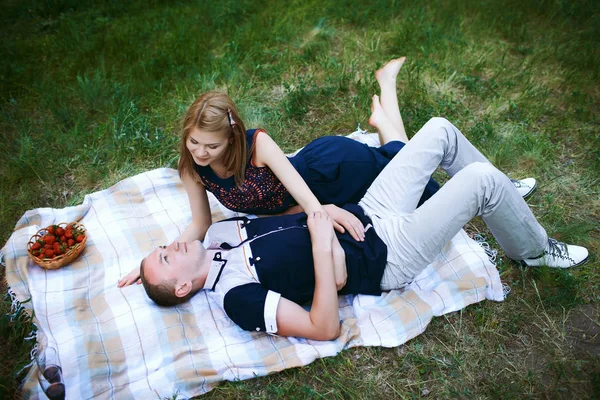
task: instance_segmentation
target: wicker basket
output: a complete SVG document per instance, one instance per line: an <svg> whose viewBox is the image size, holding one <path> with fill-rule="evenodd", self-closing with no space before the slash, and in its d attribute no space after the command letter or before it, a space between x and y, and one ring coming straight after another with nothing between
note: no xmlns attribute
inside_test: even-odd
<svg viewBox="0 0 600 400"><path fill-rule="evenodd" d="M63 254L50 259L37 257L32 254L31 246L47 232L47 228L41 229L29 239L27 246L28 253L32 260L42 268L52 270L62 267L71 262L80 255L84 248L87 241L87 236L85 227L81 224L75 222L69 223L63 222L55 225L64 228L69 225L73 225L75 229L83 233L84 234L84 238L82 242L76 244L70 248Z"/></svg>

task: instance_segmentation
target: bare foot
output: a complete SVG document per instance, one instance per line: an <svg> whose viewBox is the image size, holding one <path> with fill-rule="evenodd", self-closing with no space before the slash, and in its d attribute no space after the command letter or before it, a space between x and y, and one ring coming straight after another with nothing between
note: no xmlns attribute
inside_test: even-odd
<svg viewBox="0 0 600 400"><path fill-rule="evenodd" d="M385 66L380 69L376 71L375 76L380 85L387 83L395 83L397 75L406 59L406 57L399 57L401 58L394 59L388 62Z"/></svg>
<svg viewBox="0 0 600 400"><path fill-rule="evenodd" d="M389 119L387 115L381 105L379 100L379 96L374 95L372 99L371 109L372 113L368 121L369 125L370 125L378 130L389 123Z"/></svg>

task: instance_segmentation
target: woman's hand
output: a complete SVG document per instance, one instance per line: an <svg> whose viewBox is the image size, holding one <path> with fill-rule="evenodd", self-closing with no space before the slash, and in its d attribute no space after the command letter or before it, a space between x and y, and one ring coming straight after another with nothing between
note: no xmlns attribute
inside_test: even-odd
<svg viewBox="0 0 600 400"><path fill-rule="evenodd" d="M128 286L134 283L141 284L140 273L140 267L136 267L126 275L119 280L118 283L117 287L121 288L122 287Z"/></svg>
<svg viewBox="0 0 600 400"><path fill-rule="evenodd" d="M357 241L364 241L365 235L365 230L361 221L353 214L332 204L328 204L323 206L328 215L332 218L334 227L337 232L344 233L346 229L350 235Z"/></svg>

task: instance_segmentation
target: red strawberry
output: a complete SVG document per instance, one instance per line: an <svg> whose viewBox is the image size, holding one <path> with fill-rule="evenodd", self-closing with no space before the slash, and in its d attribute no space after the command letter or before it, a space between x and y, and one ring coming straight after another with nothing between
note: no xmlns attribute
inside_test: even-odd
<svg viewBox="0 0 600 400"><path fill-rule="evenodd" d="M45 257L49 258L53 258L54 256L54 250L49 249L45 250L45 254L44 252Z"/></svg>
<svg viewBox="0 0 600 400"><path fill-rule="evenodd" d="M53 225L46 228L48 234L52 234L50 235L54 234L54 230L55 226Z"/></svg>
<svg viewBox="0 0 600 400"><path fill-rule="evenodd" d="M73 238L73 234L72 230L67 229L64 236L68 239L72 239Z"/></svg>
<svg viewBox="0 0 600 400"><path fill-rule="evenodd" d="M55 233L56 236L63 236L65 232L65 229L61 227L57 227L54 233Z"/></svg>
<svg viewBox="0 0 600 400"><path fill-rule="evenodd" d="M68 239L67 243L69 247L73 246L75 243L75 239L74 241L71 237L70 239Z"/></svg>
<svg viewBox="0 0 600 400"><path fill-rule="evenodd" d="M53 245L51 244L45 244L44 247L44 249L53 249Z"/></svg>
<svg viewBox="0 0 600 400"><path fill-rule="evenodd" d="M52 244L56 241L56 237L53 235L48 234L50 235L44 235L43 240L44 240L46 244Z"/></svg>
<svg viewBox="0 0 600 400"><path fill-rule="evenodd" d="M64 234L60 237L60 241L62 242L66 242L67 240L66 236Z"/></svg>
<svg viewBox="0 0 600 400"><path fill-rule="evenodd" d="M36 242L32 244L31 249L32 250L38 250L43 246L38 242L36 240Z"/></svg>
<svg viewBox="0 0 600 400"><path fill-rule="evenodd" d="M76 237L76 241L77 243L81 243L84 240L85 236L81 234Z"/></svg>

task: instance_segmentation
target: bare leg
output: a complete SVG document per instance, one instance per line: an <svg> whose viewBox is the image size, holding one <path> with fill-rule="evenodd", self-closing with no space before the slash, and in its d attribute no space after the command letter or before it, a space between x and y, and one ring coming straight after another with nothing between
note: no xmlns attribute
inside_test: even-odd
<svg viewBox="0 0 600 400"><path fill-rule="evenodd" d="M375 73L376 79L380 86L381 106L387 115L393 125L399 136L395 139L407 143L409 139L406 134L402 118L399 109L397 97L396 81L397 75L406 59L406 57L400 57L389 62ZM534 190L536 186L536 181L532 178L528 178L524 180L511 180L523 198L527 198ZM380 133L380 141L382 139Z"/></svg>
<svg viewBox="0 0 600 400"><path fill-rule="evenodd" d="M375 76L380 86L381 94L381 106L388 116L399 136L399 140L406 142L408 142L408 138L406 134L404 126L400 112L397 98L396 81L397 76L406 58L405 57L401 57L390 61L383 67L375 72Z"/></svg>
<svg viewBox="0 0 600 400"><path fill-rule="evenodd" d="M374 95L371 107L372 113L369 119L369 124L377 129L381 146L382 146L393 140L401 140L392 122L380 104L378 95Z"/></svg>

